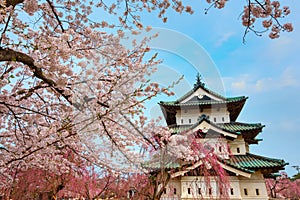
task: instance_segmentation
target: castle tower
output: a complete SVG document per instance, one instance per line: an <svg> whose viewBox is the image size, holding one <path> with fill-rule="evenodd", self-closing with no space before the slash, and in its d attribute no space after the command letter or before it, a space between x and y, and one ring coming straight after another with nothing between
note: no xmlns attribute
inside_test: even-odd
<svg viewBox="0 0 300 200"><path fill-rule="evenodd" d="M159 102L167 124L174 134L179 134L190 129L193 132L200 131L203 135L203 139L214 147L214 152L219 159L219 163L229 176L229 184L228 192L230 199L249 199L253 200L260 199L269 199L266 188L264 178L283 169L286 164L283 160L270 158L258 155L252 154L249 149L249 145L258 144L261 140L256 138L262 130L264 125L257 123L241 123L237 119L248 97L243 96L227 98L207 89L198 77L193 89L175 101L168 102L164 101ZM204 190L201 175L197 176L186 173L181 173L171 180L162 199L194 199L198 197L202 199L217 198L220 196L217 186L211 181L212 188ZM218 134L221 137L213 137Z"/></svg>

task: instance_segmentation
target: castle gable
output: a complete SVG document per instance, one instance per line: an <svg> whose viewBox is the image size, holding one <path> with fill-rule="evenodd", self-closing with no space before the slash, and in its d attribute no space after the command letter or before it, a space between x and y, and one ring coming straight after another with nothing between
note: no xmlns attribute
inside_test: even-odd
<svg viewBox="0 0 300 200"><path fill-rule="evenodd" d="M178 103L187 103L193 101L224 101L225 99L225 98L218 94L214 93L203 86L201 85L198 86L194 88L176 101Z"/></svg>

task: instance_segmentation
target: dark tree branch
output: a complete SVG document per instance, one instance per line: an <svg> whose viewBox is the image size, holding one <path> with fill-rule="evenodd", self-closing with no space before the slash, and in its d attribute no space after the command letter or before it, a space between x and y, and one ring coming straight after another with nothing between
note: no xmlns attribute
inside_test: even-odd
<svg viewBox="0 0 300 200"><path fill-rule="evenodd" d="M65 30L59 17L57 14L53 5L50 1L51 0L47 0L48 3L55 17L55 18L57 21L63 33L65 33ZM67 43L69 47L70 49L71 47L71 46L68 40Z"/></svg>
<svg viewBox="0 0 300 200"><path fill-rule="evenodd" d="M14 7L19 4L24 2L24 0L6 0L6 7L13 6Z"/></svg>
<svg viewBox="0 0 300 200"><path fill-rule="evenodd" d="M156 150L158 149L154 143L153 145L153 142L142 133L135 125L129 118L128 120L128 117L122 113L120 113L124 118L134 129L135 130L140 134L145 141L146 141Z"/></svg>
<svg viewBox="0 0 300 200"><path fill-rule="evenodd" d="M276 17L272 14L270 14L271 18L275 20L278 26L282 27L282 26ZM258 0L255 0L256 4L257 3L265 12L266 10L265 6L261 4Z"/></svg>
<svg viewBox="0 0 300 200"><path fill-rule="evenodd" d="M28 66L33 72L33 75L39 79L43 81L51 87L62 96L72 105L73 105L71 99L70 100L71 95L67 95L65 94L65 90L58 87L56 82L54 80L47 78L43 72L43 70L35 65L34 62L33 58L28 55L24 53L20 52L8 48L2 49L4 48L0 48L0 62L7 61L19 62L24 64Z"/></svg>
<svg viewBox="0 0 300 200"><path fill-rule="evenodd" d="M35 91L39 89L46 88L49 86L47 85L42 85L45 83L41 82L40 84L28 89L23 89L18 91L14 94L11 96L17 97L15 96L22 95L24 95L19 99L21 100L29 98Z"/></svg>
<svg viewBox="0 0 300 200"><path fill-rule="evenodd" d="M247 20L248 23L243 36L243 42L244 44L246 42L246 38L245 40L247 34L250 27L251 15L251 6L250 8L251 4L251 0L248 0L248 22Z"/></svg>
<svg viewBox="0 0 300 200"><path fill-rule="evenodd" d="M0 104L7 106L8 108L13 107L18 108L32 112L43 116L47 117L51 119L55 120L57 119L49 115L43 113L36 110L35 110L21 106L22 105L18 105L10 104L6 102L0 101Z"/></svg>
<svg viewBox="0 0 300 200"><path fill-rule="evenodd" d="M4 71L0 77L0 80L3 80L4 79L4 75L12 71L13 69L13 67L9 67L8 69L8 65L7 65Z"/></svg>
<svg viewBox="0 0 300 200"><path fill-rule="evenodd" d="M126 154L126 153L121 150L120 147L116 141L110 134L104 122L102 120L101 122L105 132L109 138L112 142L118 149L123 155L126 159L132 163L134 163Z"/></svg>
<svg viewBox="0 0 300 200"><path fill-rule="evenodd" d="M47 143L46 146L38 147L29 152L23 154L22 156L14 158L9 161L4 164L7 165L8 165L16 161L22 160L28 157L36 152L40 151L41 150L56 144L61 141L63 140L60 138L50 143ZM67 138L77 135L77 133L72 133L68 135L64 138ZM31 147L27 149L25 150L30 150L31 148Z"/></svg>
<svg viewBox="0 0 300 200"><path fill-rule="evenodd" d="M8 27L8 25L10 21L11 17L11 13L10 13L7 20L4 28L1 35L0 42L0 46L1 46L3 38L4 35Z"/></svg>

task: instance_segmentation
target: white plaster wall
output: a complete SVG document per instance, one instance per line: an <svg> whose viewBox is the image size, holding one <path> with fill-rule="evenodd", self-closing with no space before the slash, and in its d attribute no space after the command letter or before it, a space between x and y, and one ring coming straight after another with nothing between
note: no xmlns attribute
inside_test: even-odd
<svg viewBox="0 0 300 200"><path fill-rule="evenodd" d="M164 195L162 199L167 200L171 198L176 199L184 199L207 198L218 198L220 194L217 184L214 177L210 177L210 185L205 184L205 180L203 176L184 176L178 179L178 178L174 181L170 182L171 186L167 192L173 192L172 188L176 187L178 192L181 192L172 197L171 195ZM251 179L240 176L230 176L229 179L230 182L228 188L228 192L230 199L267 200L268 198L267 192L263 176L260 172L255 172L257 173L251 175ZM248 195L244 195L244 188L247 188ZM210 196L208 187L212 189L212 193ZM201 196L198 192L198 188L201 188ZM256 194L256 189L259 189L259 195ZM190 194L188 194L188 188L190 188ZM231 189L233 189L233 194L231 194Z"/></svg>
<svg viewBox="0 0 300 200"><path fill-rule="evenodd" d="M205 182L204 177L198 176L185 176L187 177L182 177L181 182L181 190L182 192L181 197L182 199L189 198L189 199L202 198L217 197L218 190L216 186L216 182L215 182L214 178L210 178L210 183L208 186ZM212 193L210 196L209 193L209 188L211 188ZM188 194L188 188L190 188L191 192L192 193ZM201 191L201 193L200 195L198 191L199 187Z"/></svg>
<svg viewBox="0 0 300 200"><path fill-rule="evenodd" d="M196 176L191 176L187 177L182 177L181 181L182 193L181 198L183 199L204 198L216 198L220 197L220 191L217 186L217 182L216 182L214 177L210 178L210 185L205 184L205 182L204 177ZM241 199L240 187L239 180L237 177L233 177L232 180L230 176L230 184L227 192L228 192L230 199ZM198 188L200 187L202 192L200 196L198 193ZM188 188L191 188L191 194L188 194ZM210 189L211 187L212 191L211 196L209 193L209 187ZM231 187L233 190L233 195L231 195L230 191Z"/></svg>
<svg viewBox="0 0 300 200"><path fill-rule="evenodd" d="M201 141L203 145L208 145L214 148L214 154L218 155L220 158L225 159L229 159L230 152L228 151L228 147L227 140L223 138L205 138L200 140Z"/></svg>
<svg viewBox="0 0 300 200"><path fill-rule="evenodd" d="M230 177L230 182L228 194L231 200L232 199L239 199L241 198L240 187L239 181L237 177ZM233 194L231 194L231 189L233 190Z"/></svg>
<svg viewBox="0 0 300 200"><path fill-rule="evenodd" d="M246 143L241 135L239 135L236 139L232 141L228 141L228 143L230 150L233 155L246 155L244 154L249 153L249 148L247 143ZM239 148L240 152L238 154L237 148Z"/></svg>
<svg viewBox="0 0 300 200"><path fill-rule="evenodd" d="M267 190L263 176L260 172L258 172L254 174L253 173L250 180L242 177L240 179L240 190L242 199L261 200L259 199L267 200L268 198ZM245 189L247 189L248 195L245 195L244 190ZM259 191L259 195L256 194L256 189L260 190Z"/></svg>
<svg viewBox="0 0 300 200"><path fill-rule="evenodd" d="M211 119L209 120L215 123L229 123L230 121L230 119L229 114L230 114L227 110L227 108L223 108L217 109L218 108L213 108L209 119Z"/></svg>
<svg viewBox="0 0 300 200"><path fill-rule="evenodd" d="M176 121L177 125L191 125L197 122L200 116L204 115L209 116L209 120L212 122L217 123L229 123L230 121L229 112L224 108L216 109L218 108L208 109L203 109L202 113L201 110L199 108L195 109L186 109L182 108L181 110L177 110L176 117ZM190 118L191 122L189 120Z"/></svg>
<svg viewBox="0 0 300 200"><path fill-rule="evenodd" d="M173 179L175 180L171 180L166 188L166 193L163 194L161 199L163 200L176 199L180 199L181 193L181 181L178 179ZM174 194L174 189L176 189L176 194Z"/></svg>

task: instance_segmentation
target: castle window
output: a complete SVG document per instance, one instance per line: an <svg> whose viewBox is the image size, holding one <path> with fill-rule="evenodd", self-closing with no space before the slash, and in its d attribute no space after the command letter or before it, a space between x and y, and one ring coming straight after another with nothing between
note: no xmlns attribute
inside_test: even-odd
<svg viewBox="0 0 300 200"><path fill-rule="evenodd" d="M222 190L222 188L219 189L220 195L224 194L223 193Z"/></svg>
<svg viewBox="0 0 300 200"><path fill-rule="evenodd" d="M201 188L198 188L198 194L201 195Z"/></svg>
<svg viewBox="0 0 300 200"><path fill-rule="evenodd" d="M225 120L223 116L222 119L223 123Z"/></svg>
<svg viewBox="0 0 300 200"><path fill-rule="evenodd" d="M189 119L189 123L191 123L191 119Z"/></svg>
<svg viewBox="0 0 300 200"><path fill-rule="evenodd" d="M163 193L166 194L166 188L164 188Z"/></svg>
<svg viewBox="0 0 300 200"><path fill-rule="evenodd" d="M188 192L188 194L191 194L191 188L187 188Z"/></svg>
<svg viewBox="0 0 300 200"><path fill-rule="evenodd" d="M181 120L181 124L183 124L184 120L182 118Z"/></svg>
<svg viewBox="0 0 300 200"><path fill-rule="evenodd" d="M177 192L175 187L173 191L173 192L175 196Z"/></svg>
<svg viewBox="0 0 300 200"><path fill-rule="evenodd" d="M212 195L212 188L209 188L209 195Z"/></svg>
<svg viewBox="0 0 300 200"><path fill-rule="evenodd" d="M216 122L216 117L214 117L214 122Z"/></svg>
<svg viewBox="0 0 300 200"><path fill-rule="evenodd" d="M247 188L244 188L244 194L247 195L248 195L248 193Z"/></svg>
<svg viewBox="0 0 300 200"><path fill-rule="evenodd" d="M222 148L223 147L219 146L219 152L222 152Z"/></svg>
<svg viewBox="0 0 300 200"><path fill-rule="evenodd" d="M233 195L234 195L234 191L233 188L230 188L230 194Z"/></svg>
<svg viewBox="0 0 300 200"><path fill-rule="evenodd" d="M256 195L259 195L259 189L256 189Z"/></svg>
<svg viewBox="0 0 300 200"><path fill-rule="evenodd" d="M237 149L237 153L240 153L240 148L238 147Z"/></svg>

